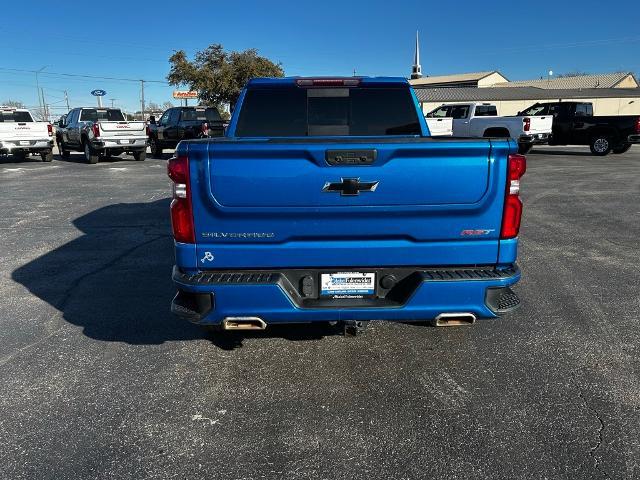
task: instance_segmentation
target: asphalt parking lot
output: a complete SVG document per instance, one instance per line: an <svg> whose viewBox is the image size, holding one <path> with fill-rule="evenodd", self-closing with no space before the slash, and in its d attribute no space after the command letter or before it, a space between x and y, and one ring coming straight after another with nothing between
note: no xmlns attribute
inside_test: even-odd
<svg viewBox="0 0 640 480"><path fill-rule="evenodd" d="M76 153L68 162L56 157L52 163L0 161L0 376L0 479L218 478L223 479L305 479L640 478L640 146L625 154L594 158L586 148L546 148L532 152L522 187L525 208L520 257L523 279L517 288L524 307L505 319L480 321L472 327L444 329L397 323L373 323L365 334L351 339L319 326L276 328L232 340L216 338L170 315L172 248L167 211L169 186L164 160L131 161L129 157L87 166Z"/></svg>

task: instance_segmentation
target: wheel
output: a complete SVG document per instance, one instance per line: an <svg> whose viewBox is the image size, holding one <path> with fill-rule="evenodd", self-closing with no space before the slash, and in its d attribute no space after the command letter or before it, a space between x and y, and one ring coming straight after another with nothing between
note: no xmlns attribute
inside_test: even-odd
<svg viewBox="0 0 640 480"><path fill-rule="evenodd" d="M57 141L58 150L61 157L67 159L70 157L70 152L67 148L63 141L61 139Z"/></svg>
<svg viewBox="0 0 640 480"><path fill-rule="evenodd" d="M50 150L49 152L43 153L41 154L41 158L43 162L51 162L53 159L53 154Z"/></svg>
<svg viewBox="0 0 640 480"><path fill-rule="evenodd" d="M151 137L150 141L149 139L151 153L152 157L157 158L161 158L163 154L163 150L160 145L156 138L152 137Z"/></svg>
<svg viewBox="0 0 640 480"><path fill-rule="evenodd" d="M604 156L610 153L612 146L611 141L609 137L601 134L593 137L590 143L590 149L592 153L597 156Z"/></svg>
<svg viewBox="0 0 640 480"><path fill-rule="evenodd" d="M518 153L523 155L528 153L532 150L533 146L533 144L529 143L519 143L518 146Z"/></svg>
<svg viewBox="0 0 640 480"><path fill-rule="evenodd" d="M84 152L85 160L90 164L97 164L99 160L99 154L93 149L88 141L84 141Z"/></svg>
<svg viewBox="0 0 640 480"><path fill-rule="evenodd" d="M626 152L630 149L631 145L630 143L626 143L612 148L612 152L615 154L622 154Z"/></svg>
<svg viewBox="0 0 640 480"><path fill-rule="evenodd" d="M146 150L143 150L139 151L135 151L133 152L133 156L136 161L144 161L146 158Z"/></svg>

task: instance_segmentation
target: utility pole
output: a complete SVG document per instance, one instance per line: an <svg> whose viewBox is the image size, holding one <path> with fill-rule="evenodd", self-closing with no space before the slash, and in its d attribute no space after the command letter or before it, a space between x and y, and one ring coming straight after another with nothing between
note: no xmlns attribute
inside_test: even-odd
<svg viewBox="0 0 640 480"><path fill-rule="evenodd" d="M41 97L40 95L41 93L39 85L39 81L38 74L48 67L48 65L46 65L35 71L36 85L38 97L39 107L42 108L44 103L45 102L41 101Z"/></svg>
<svg viewBox="0 0 640 480"><path fill-rule="evenodd" d="M115 100L118 100L114 98L112 98L110 99L111 103L111 108L114 108L114 104Z"/></svg>
<svg viewBox="0 0 640 480"><path fill-rule="evenodd" d="M46 102L45 97L44 90L45 89L41 88L42 101L43 107L43 113L45 121L48 121L49 117L48 115Z"/></svg>
<svg viewBox="0 0 640 480"><path fill-rule="evenodd" d="M69 103L68 94L66 90L64 90L64 97L65 99L68 112L67 113L70 111L70 107Z"/></svg>
<svg viewBox="0 0 640 480"><path fill-rule="evenodd" d="M142 118L141 118L144 122L145 116L145 108L144 89L144 80L140 80L141 84L141 114Z"/></svg>

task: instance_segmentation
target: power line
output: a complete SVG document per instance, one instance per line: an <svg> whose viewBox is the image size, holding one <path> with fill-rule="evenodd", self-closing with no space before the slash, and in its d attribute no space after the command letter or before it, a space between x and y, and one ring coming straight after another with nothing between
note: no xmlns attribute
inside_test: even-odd
<svg viewBox="0 0 640 480"><path fill-rule="evenodd" d="M168 82L159 80L136 79L128 78L114 77L91 75L56 72L41 72L40 75L54 76L58 76L74 78L82 78L91 79L110 80L119 81L138 82L143 81L147 83L152 83L170 85ZM12 68L0 67L0 70L5 71L28 73L36 73L36 70L18 69Z"/></svg>

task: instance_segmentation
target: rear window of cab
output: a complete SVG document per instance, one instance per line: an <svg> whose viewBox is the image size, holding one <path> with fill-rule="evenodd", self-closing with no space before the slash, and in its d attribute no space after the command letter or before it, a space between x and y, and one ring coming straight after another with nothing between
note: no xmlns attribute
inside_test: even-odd
<svg viewBox="0 0 640 480"><path fill-rule="evenodd" d="M375 136L398 135L420 135L421 131L415 104L408 88L373 87L367 88L302 88L297 86L249 89L246 93L241 108L235 133L236 137L290 137L313 136Z"/></svg>

